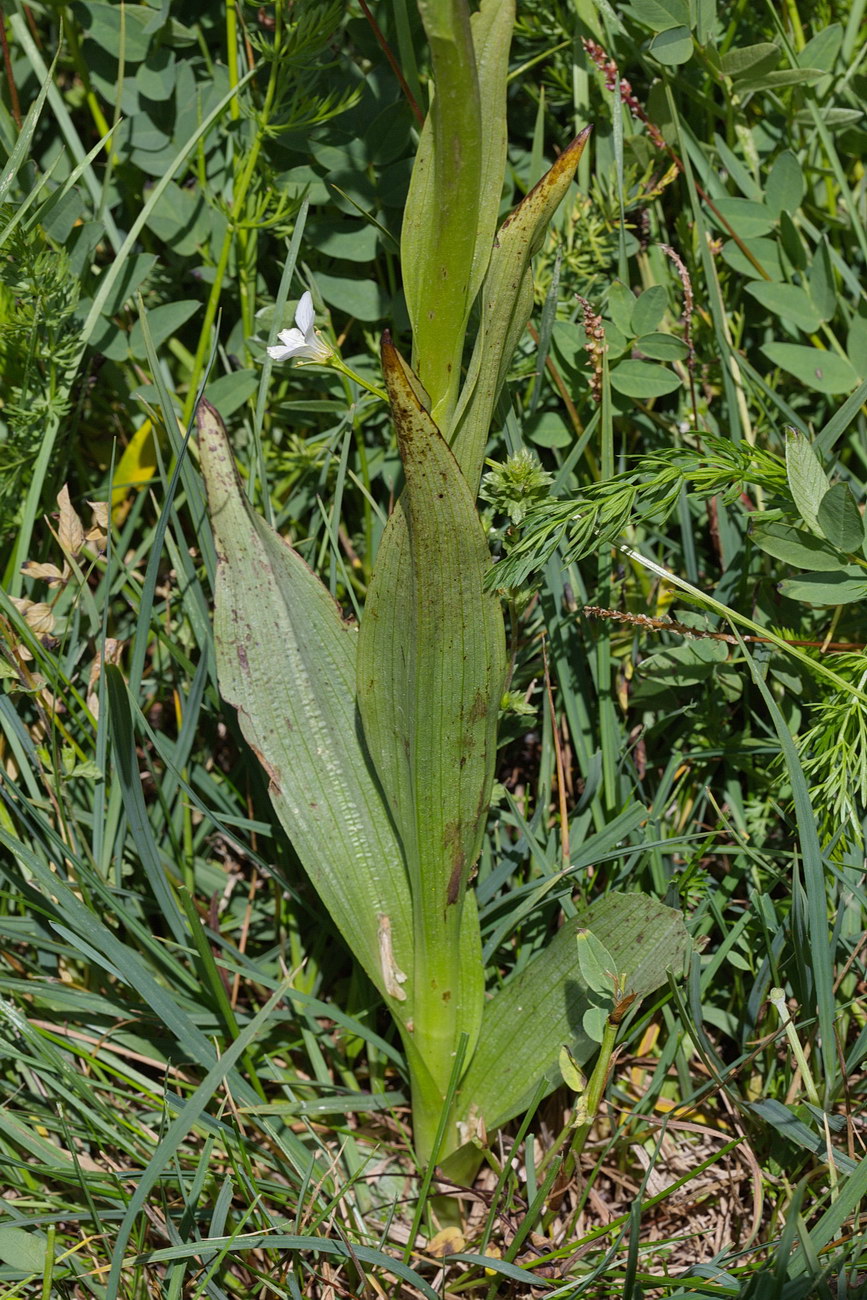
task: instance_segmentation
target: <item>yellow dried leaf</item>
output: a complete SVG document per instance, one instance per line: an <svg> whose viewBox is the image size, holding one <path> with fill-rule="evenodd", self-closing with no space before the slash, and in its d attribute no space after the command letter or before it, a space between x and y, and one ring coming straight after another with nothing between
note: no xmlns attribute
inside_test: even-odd
<svg viewBox="0 0 867 1300"><path fill-rule="evenodd" d="M57 497L57 503L60 511L58 533L58 539L63 550L72 556L77 556L83 547L85 539L84 531L80 518L72 506L69 496L68 486L64 485Z"/></svg>
<svg viewBox="0 0 867 1300"><path fill-rule="evenodd" d="M24 613L25 620L34 632L39 636L50 635L53 631L55 624L54 610L47 602L36 602Z"/></svg>
<svg viewBox="0 0 867 1300"><path fill-rule="evenodd" d="M101 502L87 501L91 508L92 522L85 535L85 542L101 554L105 552L109 515L109 506L107 502Z"/></svg>
<svg viewBox="0 0 867 1300"><path fill-rule="evenodd" d="M12 598L12 602L30 628L38 635L50 634L54 627L54 615L52 607L44 602L34 602L26 598Z"/></svg>
<svg viewBox="0 0 867 1300"><path fill-rule="evenodd" d="M428 1254L436 1258L443 1258L444 1256L462 1252L465 1248L466 1242L464 1237L460 1230L453 1226L444 1228L435 1234L428 1244Z"/></svg>
<svg viewBox="0 0 867 1300"><path fill-rule="evenodd" d="M91 665L88 683L88 690L86 700L87 706L96 720L99 715L99 700L97 686L104 664L119 665L124 646L124 641L114 638L106 638L103 650L97 653Z"/></svg>
<svg viewBox="0 0 867 1300"><path fill-rule="evenodd" d="M88 501L87 504L91 507L92 517L92 526L99 529L104 533L108 530L109 506L108 502L102 501Z"/></svg>
<svg viewBox="0 0 867 1300"><path fill-rule="evenodd" d="M502 1253L499 1247L495 1245L489 1245L484 1253L486 1257L494 1259L502 1259ZM484 1271L487 1276L492 1277L496 1276L496 1270L486 1267Z"/></svg>
<svg viewBox="0 0 867 1300"><path fill-rule="evenodd" d="M66 564L62 570L52 563L43 563L27 560L21 567L21 573L28 577L48 582L49 587L54 588L59 586L69 579L71 571Z"/></svg>

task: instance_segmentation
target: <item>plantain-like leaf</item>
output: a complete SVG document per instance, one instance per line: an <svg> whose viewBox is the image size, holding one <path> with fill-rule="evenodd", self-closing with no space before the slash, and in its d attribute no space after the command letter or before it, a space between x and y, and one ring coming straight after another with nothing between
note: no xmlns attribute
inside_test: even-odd
<svg viewBox="0 0 867 1300"><path fill-rule="evenodd" d="M357 629L343 620L336 603L298 554L253 510L239 482L224 425L216 410L203 400L197 414L199 449L218 555L215 624L219 685L224 698L237 709L241 730L270 777L269 792L276 811L306 871L340 933L400 1022L410 1019L413 1011L411 902L403 855L365 747L355 702Z"/></svg>
<svg viewBox="0 0 867 1300"><path fill-rule="evenodd" d="M471 15L471 26L478 73L482 130L481 177L474 256L468 294L471 305L482 285L489 264L500 207L508 145L506 103L511 39L515 21L516 0L482 0L479 10Z"/></svg>
<svg viewBox="0 0 867 1300"><path fill-rule="evenodd" d="M568 921L540 954L486 1004L478 1049L460 1087L460 1105L465 1117L481 1117L490 1133L527 1107L543 1076L552 1091L561 1081L558 1059L561 1046L568 1043L578 1065L584 1065L596 1051L599 1043L585 1032L585 1011L599 1000L582 975L576 936L581 929L588 929L610 954L617 968L612 974L625 975L625 991L643 998L664 983L668 972L682 974L690 944L681 913L643 895L612 892L579 916Z"/></svg>
<svg viewBox="0 0 867 1300"><path fill-rule="evenodd" d="M401 234L401 256L407 305L413 331L416 366L432 398L434 419L446 430L457 393L467 321L487 267L496 226L507 152L505 108L509 51L515 11L515 0L483 0L480 9L468 18L467 0L420 0L419 8L430 43L437 90L422 132L413 170Z"/></svg>
<svg viewBox="0 0 867 1300"><path fill-rule="evenodd" d="M490 425L496 403L518 343L531 313L533 298L531 259L540 246L551 218L568 190L592 128L587 127L575 138L500 227L482 288L480 328L452 425L451 444L473 497L477 494Z"/></svg>
<svg viewBox="0 0 867 1300"><path fill-rule="evenodd" d="M483 981L476 929L476 949L462 931L463 904L468 876L479 852L493 779L497 717L506 671L504 625L499 603L484 587L491 561L485 535L468 489L450 449L418 399L411 374L386 335L382 348L383 367L395 420L406 485L383 534L367 596L359 639L358 698L366 740L405 850L413 900L417 989L435 990L438 1009L434 1023L425 1023L416 1005L416 1036L426 1060L437 1054L447 1082L455 1035L466 1029L473 1047L481 1013Z"/></svg>

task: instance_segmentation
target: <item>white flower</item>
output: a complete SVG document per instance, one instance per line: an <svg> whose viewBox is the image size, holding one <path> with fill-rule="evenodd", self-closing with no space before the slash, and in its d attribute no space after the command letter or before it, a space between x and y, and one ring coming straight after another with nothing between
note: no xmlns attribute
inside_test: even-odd
<svg viewBox="0 0 867 1300"><path fill-rule="evenodd" d="M268 353L275 361L284 361L293 357L304 360L326 363L333 357L333 350L314 328L315 315L310 292L306 290L298 304L295 316L296 327L278 333L279 344L267 348Z"/></svg>

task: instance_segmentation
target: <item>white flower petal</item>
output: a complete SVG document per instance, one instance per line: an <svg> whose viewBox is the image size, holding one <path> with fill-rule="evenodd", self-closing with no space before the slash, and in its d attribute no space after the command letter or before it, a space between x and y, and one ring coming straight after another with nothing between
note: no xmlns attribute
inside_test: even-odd
<svg viewBox="0 0 867 1300"><path fill-rule="evenodd" d="M309 291L305 291L298 304L295 315L295 323L307 338L309 343L309 336L314 324L315 316L311 295Z"/></svg>
<svg viewBox="0 0 867 1300"><path fill-rule="evenodd" d="M293 358L327 364L334 355L331 347L314 328L315 314L310 291L305 291L298 304L295 316L296 326L278 333L279 344L266 349L273 360L282 361Z"/></svg>
<svg viewBox="0 0 867 1300"><path fill-rule="evenodd" d="M274 345L267 348L268 355L274 360L279 361L284 361L296 354L295 350L281 345Z"/></svg>
<svg viewBox="0 0 867 1300"><path fill-rule="evenodd" d="M307 341L306 334L297 328L293 327L278 333L278 339L283 345L290 348L295 348L304 346Z"/></svg>
<svg viewBox="0 0 867 1300"><path fill-rule="evenodd" d="M278 334L279 344L268 348L269 355L275 360L282 361L296 355L306 355L307 339L297 327L282 331Z"/></svg>

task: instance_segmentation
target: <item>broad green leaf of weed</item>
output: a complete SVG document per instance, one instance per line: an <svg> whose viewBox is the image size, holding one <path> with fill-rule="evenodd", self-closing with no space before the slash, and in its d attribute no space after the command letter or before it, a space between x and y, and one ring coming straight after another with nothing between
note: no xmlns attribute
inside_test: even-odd
<svg viewBox="0 0 867 1300"><path fill-rule="evenodd" d="M658 332L653 332L648 334L642 335L635 340L635 348L644 356L653 360L668 361L684 360L688 355L688 349L685 343L674 335Z"/></svg>
<svg viewBox="0 0 867 1300"><path fill-rule="evenodd" d="M636 304L636 298L629 288L620 281L615 281L610 287L608 297L608 311L613 322L625 337L629 338L639 331L633 326L633 317Z"/></svg>
<svg viewBox="0 0 867 1300"><path fill-rule="evenodd" d="M754 201L735 197L728 197L715 200L715 208L742 240L746 240L767 235L772 229L774 222L774 215L765 205Z"/></svg>
<svg viewBox="0 0 867 1300"><path fill-rule="evenodd" d="M785 150L776 157L766 180L765 197L767 205L776 216L780 217L784 211L792 215L798 210L806 192L806 185L801 167L795 154L790 150Z"/></svg>
<svg viewBox="0 0 867 1300"><path fill-rule="evenodd" d="M720 68L723 74L734 79L750 75L755 76L761 71L768 70L779 64L780 48L776 43L766 42L759 42L748 46L730 48L720 59Z"/></svg>
<svg viewBox="0 0 867 1300"><path fill-rule="evenodd" d="M864 543L864 521L848 483L838 482L831 487L822 499L817 511L817 520L820 530L830 543L845 552L859 551Z"/></svg>
<svg viewBox="0 0 867 1300"><path fill-rule="evenodd" d="M746 285L746 291L763 306L777 316L810 335L819 329L822 317L807 292L798 286L764 281L758 281Z"/></svg>
<svg viewBox="0 0 867 1300"><path fill-rule="evenodd" d="M688 27L690 22L689 7L686 0L632 0L629 7L631 15L640 23L657 32L661 32L681 26Z"/></svg>
<svg viewBox="0 0 867 1300"><path fill-rule="evenodd" d="M820 538L799 528L780 523L757 524L750 532L750 538L764 552L796 568L837 572L845 561L836 549Z"/></svg>
<svg viewBox="0 0 867 1300"><path fill-rule="evenodd" d="M741 243L772 281L783 281L783 272L779 244L777 239L761 237L741 239ZM723 244L722 254L723 260L733 269L752 280L756 275L756 265L746 255L743 249L733 240L728 240ZM803 261L806 265L806 254Z"/></svg>
<svg viewBox="0 0 867 1300"><path fill-rule="evenodd" d="M830 486L817 454L808 439L800 432L791 429L787 431L786 446L786 464L789 487L796 506L808 528L814 533L821 534L818 519L818 509Z"/></svg>
<svg viewBox="0 0 867 1300"><path fill-rule="evenodd" d="M810 296L822 321L830 321L837 311L837 297L834 274L827 238L822 238L816 250L808 275L808 283Z"/></svg>
<svg viewBox="0 0 867 1300"><path fill-rule="evenodd" d="M679 66L685 64L691 59L693 52L693 42L689 28L685 26L678 26L659 33L654 37L651 43L649 53L661 63L666 66Z"/></svg>
<svg viewBox="0 0 867 1300"><path fill-rule="evenodd" d="M620 362L611 371L611 385L618 393L645 401L677 391L683 385L680 376L661 364L655 364L635 359L627 359Z"/></svg>
<svg viewBox="0 0 867 1300"><path fill-rule="evenodd" d="M779 590L784 596L813 605L828 606L849 604L867 599L867 578L862 567L846 564L837 575L824 572L804 573L797 578L784 580L779 585Z"/></svg>
<svg viewBox="0 0 867 1300"><path fill-rule="evenodd" d="M155 307L148 312L148 321L154 351L178 332L183 324L201 310L201 303L197 300L181 300ZM132 328L129 338L129 348L133 358L142 359L147 358L147 350L141 324L139 320Z"/></svg>
<svg viewBox="0 0 867 1300"><path fill-rule="evenodd" d="M746 77L738 82L738 90L745 94L751 94L764 90L779 91L791 86L803 86L814 85L822 79L822 71L818 69L798 69L788 68L768 72L755 78Z"/></svg>
<svg viewBox="0 0 867 1300"><path fill-rule="evenodd" d="M579 967L582 976L588 988L597 993L614 995L614 979L618 973L613 957L605 945L588 929L580 928L576 937Z"/></svg>
<svg viewBox="0 0 867 1300"><path fill-rule="evenodd" d="M241 728L269 775L272 803L314 886L350 948L399 1019L411 1015L411 950L410 898L401 847L393 829L360 732L355 700L357 630L343 620L334 600L298 555L254 512L239 484L222 420L204 403L198 413L199 447L219 556L215 620L218 672L222 694L238 711Z"/></svg>
<svg viewBox="0 0 867 1300"><path fill-rule="evenodd" d="M653 285L642 293L634 302L632 310L632 329L637 336L657 330L662 320L667 306L667 295L665 289L659 285Z"/></svg>
<svg viewBox="0 0 867 1300"><path fill-rule="evenodd" d="M854 318L848 332L846 348L847 355L854 369L859 376L867 376L867 319L859 315Z"/></svg>

